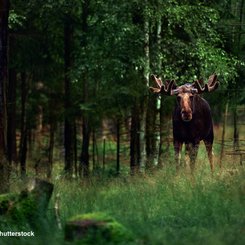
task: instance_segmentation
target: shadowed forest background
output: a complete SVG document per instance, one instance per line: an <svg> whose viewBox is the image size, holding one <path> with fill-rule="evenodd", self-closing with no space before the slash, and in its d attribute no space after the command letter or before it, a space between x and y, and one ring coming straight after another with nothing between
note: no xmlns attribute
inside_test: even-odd
<svg viewBox="0 0 245 245"><path fill-rule="evenodd" d="M207 96L213 112L214 123L218 128L222 126L228 115L233 134L230 139L239 148L239 127L245 118L239 118L244 112L244 39L244 1L238 1L147 1L113 2L109 1L31 1L25 4L21 1L1 1L1 34L3 39L1 49L1 155L2 179L8 179L9 171L14 169L24 177L28 172L27 164L37 172L41 169L45 170L47 177L51 177L54 162L64 169L63 175L79 177L89 176L94 171L111 168L107 163L113 160L115 173L119 173L125 165L133 172L164 165L164 156L168 155L171 142L171 113L175 100L166 96L159 98L149 93L148 87L151 83L148 76L153 73L165 79L176 79L179 85L184 82L191 82L197 79L206 79L215 72L218 76L220 83L219 90ZM3 190L8 187L4 182Z"/></svg>
<svg viewBox="0 0 245 245"><path fill-rule="evenodd" d="M245 68L244 64L245 50L245 11L244 0L199 0L195 1L185 0L116 1L84 0L60 1L49 0L45 1L33 0L27 1L11 0L0 0L0 168L0 193L10 192L12 183L31 175L54 180L68 181L74 179L84 181L95 176L115 176L129 178L140 173L160 172L168 167L174 167L171 114L175 103L175 96L156 96L149 91L149 86L153 85L149 75L156 74L164 80L175 79L178 85L200 79L206 81L211 74L216 73L220 82L219 88L213 93L204 95L211 107L214 122L215 142L214 147L216 172L219 164L227 167L231 174L244 164L245 148L245 113ZM203 161L198 162L197 173L208 164L205 152L200 149Z"/></svg>

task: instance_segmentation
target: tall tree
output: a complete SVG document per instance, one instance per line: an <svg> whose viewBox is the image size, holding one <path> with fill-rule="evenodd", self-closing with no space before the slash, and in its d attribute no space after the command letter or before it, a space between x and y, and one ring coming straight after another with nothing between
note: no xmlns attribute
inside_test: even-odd
<svg viewBox="0 0 245 245"><path fill-rule="evenodd" d="M8 0L1 0L0 3L0 180L1 178L0 185L0 193L7 192L9 188L9 176L10 172L9 165L7 160L6 137L6 111L5 96L7 76L7 70L8 72L7 66L8 60L7 62L8 42L8 21L10 4Z"/></svg>
<svg viewBox="0 0 245 245"><path fill-rule="evenodd" d="M141 106L140 121L140 137L139 141L140 147L140 169L143 170L145 169L147 159L146 150L146 116L147 108L148 96L148 92L147 90L142 98ZM144 21L144 57L143 78L145 87L149 87L149 83L150 63L150 27L149 16L145 12Z"/></svg>
<svg viewBox="0 0 245 245"><path fill-rule="evenodd" d="M133 174L139 171L139 161L140 157L139 140L139 133L138 135L139 129L139 109L137 104L136 103L132 110L131 121L130 140L130 163L131 173Z"/></svg>
<svg viewBox="0 0 245 245"><path fill-rule="evenodd" d="M65 106L64 104L65 111L64 134L65 159L65 167L64 169L66 173L70 176L71 176L73 171L74 155L74 122L75 124L74 117L72 112L71 82L69 72L71 68L72 39L73 33L73 28L70 17L69 16L65 16L64 25L64 68L65 76L64 80L65 84L64 83L65 95Z"/></svg>
<svg viewBox="0 0 245 245"><path fill-rule="evenodd" d="M160 111L161 97L159 98L152 94L150 94L149 98L149 102L147 106L147 122L146 120L147 128L147 147L148 165L151 166L151 165L156 166L161 162L159 162L160 152L160 141L161 137L160 128ZM158 14L156 18L155 24L153 30L155 30L151 34L151 69L154 69L155 73L159 75L161 74L162 66L161 43L161 36L162 24L161 15Z"/></svg>
<svg viewBox="0 0 245 245"><path fill-rule="evenodd" d="M236 21L237 26L233 26L234 32L235 30L233 45L234 53L241 59L243 59L244 51L243 44L244 46L244 38L242 41L242 37L244 34L244 30L243 30L245 14L245 1L243 0L239 0L241 1L235 1L231 6L235 9L230 11L232 11L237 22ZM233 126L234 124L233 133L233 144L234 150L238 150L239 148L239 135L238 118L237 107L240 102L238 98L241 98L240 91L239 91L244 83L243 75L244 73L244 68L243 71L240 67L239 72L240 76L236 79L236 83L234 88L235 88L233 100L234 100L233 117Z"/></svg>
<svg viewBox="0 0 245 245"><path fill-rule="evenodd" d="M84 111L82 115L82 133L83 137L82 148L80 159L80 176L82 175L86 177L89 175L89 146L91 131L90 121L89 116L89 112L85 110ZM89 7L90 2L89 0L85 0L83 3L82 12L82 34L83 32L82 49L87 50L88 43L87 36L88 29ZM84 64L84 68L82 73L83 91L83 102L84 104L88 103L89 93L89 83L88 66ZM85 60L82 61L85 63Z"/></svg>
<svg viewBox="0 0 245 245"><path fill-rule="evenodd" d="M21 118L20 131L21 137L20 135L19 152L20 170L22 178L23 177L25 177L26 173L26 169L27 151L27 142L28 136L29 124L27 118L27 97L29 90L28 80L29 80L27 75L26 72L22 72L21 75Z"/></svg>
<svg viewBox="0 0 245 245"><path fill-rule="evenodd" d="M7 125L7 142L8 158L10 165L13 161L16 165L17 163L17 156L16 135L16 95L17 75L16 70L13 68L9 70L8 88L7 95L7 118L8 116Z"/></svg>

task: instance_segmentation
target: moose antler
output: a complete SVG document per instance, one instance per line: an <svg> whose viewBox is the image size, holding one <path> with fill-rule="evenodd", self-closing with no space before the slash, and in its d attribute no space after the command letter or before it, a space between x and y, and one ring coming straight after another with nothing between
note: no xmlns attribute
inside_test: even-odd
<svg viewBox="0 0 245 245"><path fill-rule="evenodd" d="M149 87L152 91L154 93L161 93L161 91L164 86L162 82L161 78L157 78L156 76L152 74L151 77L155 82L157 86L158 87Z"/></svg>
<svg viewBox="0 0 245 245"><path fill-rule="evenodd" d="M205 92L211 92L217 89L219 85L219 83L217 79L217 75L215 74L214 74L210 76L208 80L208 83L205 84L203 88L202 84L203 86L203 82L202 80L198 80L194 82L195 86L197 89L199 94Z"/></svg>
<svg viewBox="0 0 245 245"><path fill-rule="evenodd" d="M208 82L209 83L205 84L206 91L210 92L216 90L218 88L219 84L218 79L217 81L217 76L218 75L214 74L210 76L208 80Z"/></svg>
<svg viewBox="0 0 245 245"><path fill-rule="evenodd" d="M175 84L175 81L173 80L169 81L168 79L165 83L164 85L161 79L162 78L157 78L156 76L152 74L151 76L155 82L157 86L158 87L149 87L152 91L154 93L161 94L159 93L163 94L172 95L172 88Z"/></svg>

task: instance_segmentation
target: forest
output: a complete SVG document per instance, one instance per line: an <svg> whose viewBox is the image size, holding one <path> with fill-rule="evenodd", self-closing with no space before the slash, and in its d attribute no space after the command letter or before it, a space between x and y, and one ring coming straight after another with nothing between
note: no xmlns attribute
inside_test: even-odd
<svg viewBox="0 0 245 245"><path fill-rule="evenodd" d="M64 239L63 231L65 226L66 240L70 240L71 231L67 236L67 219L75 215L83 214L87 220L86 213L103 212L112 216L130 230L125 239L103 242L103 238L81 241L77 244L245 244L244 230L245 220L244 206L245 118L245 0L133 0L129 1L75 0L31 0L27 1L13 0L0 0L0 231L36 230L35 238L12 238L0 237L0 244L23 244L71 244ZM173 141L172 112L176 102L175 96L156 95L148 88L155 86L151 74L161 77L162 81L175 80L178 86L202 79L206 84L211 74L217 74L219 87L216 91L202 95L210 104L214 129L214 173L210 171L207 154L202 143L199 150L195 172L191 174L187 167L176 173ZM35 221L26 220L18 225L18 217L33 216L20 210L19 197L12 199L12 193L20 192L30 178L36 179L37 196L42 196L41 190L54 192L49 203L43 205L40 212L46 210L44 216L33 214ZM44 183L54 183L54 189L38 187ZM102 222L107 219L102 215Z"/></svg>

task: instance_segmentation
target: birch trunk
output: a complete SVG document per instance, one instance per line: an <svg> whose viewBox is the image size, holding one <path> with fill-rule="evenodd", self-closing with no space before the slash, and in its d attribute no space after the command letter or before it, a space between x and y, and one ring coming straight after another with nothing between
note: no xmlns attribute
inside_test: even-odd
<svg viewBox="0 0 245 245"><path fill-rule="evenodd" d="M146 161L147 161L146 154L146 136L145 138L146 132L146 114L147 110L146 110L148 102L148 92L146 92L141 103L141 111L139 139L140 153L140 160L139 164L140 168L140 171L144 172L145 171ZM143 74L144 81L144 85L149 88L149 73L150 69L149 42L150 35L149 34L150 30L150 26L148 17L146 15L144 22L144 36L145 34L144 41L144 54L145 58Z"/></svg>

